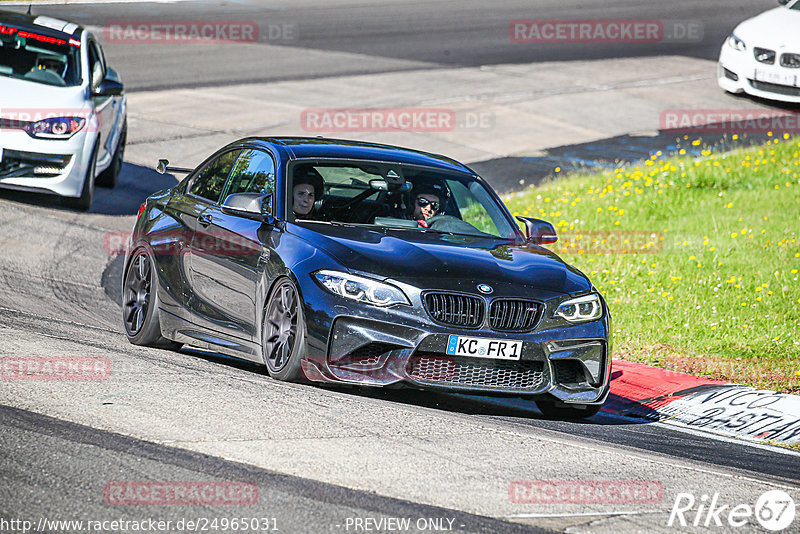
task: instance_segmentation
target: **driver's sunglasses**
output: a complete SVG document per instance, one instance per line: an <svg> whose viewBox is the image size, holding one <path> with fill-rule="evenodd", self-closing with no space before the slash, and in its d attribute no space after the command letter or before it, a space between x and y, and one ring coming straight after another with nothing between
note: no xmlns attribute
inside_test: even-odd
<svg viewBox="0 0 800 534"><path fill-rule="evenodd" d="M440 207L440 203L436 201L431 201L423 197L415 199L420 207L424 208L429 205L431 206L434 211L438 211Z"/></svg>

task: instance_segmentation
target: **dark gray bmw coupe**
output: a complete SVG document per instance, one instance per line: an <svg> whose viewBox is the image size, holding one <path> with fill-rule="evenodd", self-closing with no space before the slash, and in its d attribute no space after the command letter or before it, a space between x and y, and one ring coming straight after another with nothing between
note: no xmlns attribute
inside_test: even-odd
<svg viewBox="0 0 800 534"><path fill-rule="evenodd" d="M264 364L271 376L279 380L347 383L362 386L409 387L478 394L532 397L547 416L575 418L595 415L607 396L610 371L610 318L605 301L585 275L542 246L557 240L553 226L543 221L519 217L526 229L524 233L490 186L466 166L446 157L384 145L316 138L245 138L220 149L194 170L167 167L162 159L159 170L184 171L188 176L172 188L150 196L140 209L126 255L123 279L123 323L129 340L134 344L173 347L186 343Z"/></svg>

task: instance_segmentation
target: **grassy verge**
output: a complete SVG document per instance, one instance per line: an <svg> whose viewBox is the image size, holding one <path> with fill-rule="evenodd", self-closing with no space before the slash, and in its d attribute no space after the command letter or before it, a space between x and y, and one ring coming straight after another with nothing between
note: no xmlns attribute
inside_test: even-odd
<svg viewBox="0 0 800 534"><path fill-rule="evenodd" d="M567 261L587 274L607 299L613 319L615 357L709 377L786 392L800 393L800 181L800 141L781 137L764 146L723 153L703 152L703 157L661 159L659 153L642 164L597 174L573 175L504 198L512 213L546 219L556 225L561 240L551 247Z"/></svg>

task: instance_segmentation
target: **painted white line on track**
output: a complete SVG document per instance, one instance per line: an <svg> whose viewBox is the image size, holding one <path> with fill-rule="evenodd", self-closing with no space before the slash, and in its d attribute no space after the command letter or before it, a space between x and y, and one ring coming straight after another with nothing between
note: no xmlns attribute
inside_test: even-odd
<svg viewBox="0 0 800 534"><path fill-rule="evenodd" d="M555 513L551 514L545 513L529 513L517 514L505 516L507 518L556 518L579 517L605 516L620 515L638 515L652 513L661 513L664 511L658 510L647 510L643 511L622 511L600 512L567 513Z"/></svg>
<svg viewBox="0 0 800 534"><path fill-rule="evenodd" d="M744 436L738 437L732 437L709 430L702 431L691 428L678 422L669 421L671 422L656 422L654 425L668 427L684 433L701 437L716 439L716 440L743 445L772 452L796 456L800 459L800 451L777 445L770 445L754 441Z"/></svg>
<svg viewBox="0 0 800 534"><path fill-rule="evenodd" d="M605 417L612 417L619 420L643 424L650 424L679 431L686 434L749 447L772 452L800 457L800 452L789 448L758 442L743 436L737 437L715 432L711 430L702 430L694 429L675 420L657 421L651 421L643 423L641 418L625 416L610 412L602 411L601 414ZM482 402L504 407L512 407L531 410L530 402L522 399L498 399L491 397L481 397Z"/></svg>
<svg viewBox="0 0 800 534"><path fill-rule="evenodd" d="M676 421L653 421L646 423L641 423L642 419L633 417L624 416L609 412L602 411L601 413L606 417L612 417L619 420L634 423L653 425L678 431L682 433L729 443L746 446L771 452L796 456L800 457L800 451L798 451L776 445L770 445L748 439L744 437L732 437L728 435L717 433L707 430L697 430L682 424Z"/></svg>

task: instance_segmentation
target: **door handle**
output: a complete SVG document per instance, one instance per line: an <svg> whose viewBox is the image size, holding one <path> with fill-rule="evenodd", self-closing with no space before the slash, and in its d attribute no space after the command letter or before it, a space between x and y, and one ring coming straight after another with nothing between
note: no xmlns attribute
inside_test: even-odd
<svg viewBox="0 0 800 534"><path fill-rule="evenodd" d="M212 222L212 219L211 215L202 214L198 217L198 221L201 226L205 227L209 226Z"/></svg>

